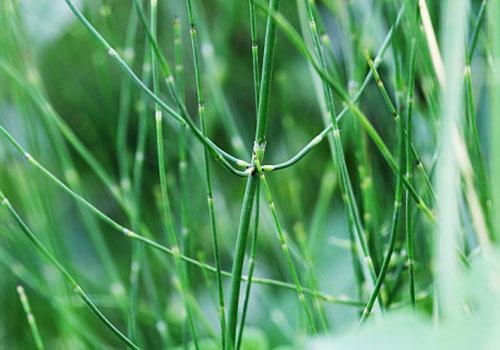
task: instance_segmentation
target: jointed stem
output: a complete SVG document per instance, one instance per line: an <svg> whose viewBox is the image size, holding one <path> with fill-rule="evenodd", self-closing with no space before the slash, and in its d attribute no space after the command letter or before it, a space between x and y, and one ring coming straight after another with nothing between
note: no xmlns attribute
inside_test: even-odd
<svg viewBox="0 0 500 350"><path fill-rule="evenodd" d="M248 271L248 280L245 291L245 295L243 305L242 313L239 325L239 330L236 345L236 349L239 350L240 349L243 336L246 319L247 312L250 299L250 295L252 284L252 279L256 262L256 253L257 241L259 226L259 221L260 193L259 188L260 186L258 181L256 188L255 205L254 216L254 225L252 238L250 252L250 257Z"/></svg>
<svg viewBox="0 0 500 350"><path fill-rule="evenodd" d="M336 118L334 106L332 87L323 81L322 84L324 96L326 102L327 112L331 120L333 128L333 140L335 156L335 164L339 169L343 194L346 198L348 213L354 225L356 242L363 261L363 271L366 283L371 283L369 290L371 291L376 280L375 272L372 259L369 250L365 234L356 202L345 160L340 134L340 130ZM305 0L307 9L310 30L316 55L319 60L322 69L326 69L326 64L323 51L316 28L316 22L313 9L314 3L309 0Z"/></svg>
<svg viewBox="0 0 500 350"><path fill-rule="evenodd" d="M405 149L404 146L405 139L404 138L404 127L403 120L398 117L397 124L399 131L398 141L399 165L399 176L397 177L393 212L389 240L389 244L380 269L373 291L372 291L368 302L362 314L360 323L364 322L369 316L373 306L377 298L385 278L390 261L395 247L397 230L399 225L401 211L403 186Z"/></svg>
<svg viewBox="0 0 500 350"><path fill-rule="evenodd" d="M217 231L216 218L214 204L214 198L208 150L204 147L203 156L205 175L205 181L210 222L210 227L213 249L215 260L218 295L218 308L221 332L221 343L222 349L226 349L226 326L225 313L224 292L221 271L221 264ZM197 90L198 108L198 112L200 120L201 129L203 136L207 136L205 116L204 95L200 61L199 46L196 25L194 19L193 8L191 0L186 0L186 4L190 28L191 45L192 47L195 77Z"/></svg>
<svg viewBox="0 0 500 350"><path fill-rule="evenodd" d="M415 154L411 152L412 138L412 116L414 101L414 92L416 69L416 38L412 38L411 45L409 70L408 73L408 82L406 102L406 109L405 118L406 130L404 143L405 143L406 170L405 177L410 184L412 184L413 170L413 158ZM406 188L405 193L405 226L407 247L409 286L409 291L411 304L415 309L416 301L416 295L415 284L414 267L415 263L414 258L414 232L412 216L412 204L409 192ZM415 5L415 10L411 14L413 22L411 27L416 28L416 17L418 16L417 1L414 1ZM413 35L416 35L416 30L412 30Z"/></svg>
<svg viewBox="0 0 500 350"><path fill-rule="evenodd" d="M231 293L228 318L228 336L227 345L230 350L234 349L236 340L236 334L240 288L242 271L245 253L246 241L252 208L255 198L255 192L258 179L254 173L255 159L261 161L264 155L266 142L266 134L271 81L272 79L275 39L276 41L276 23L269 14L268 16L266 26L262 72L259 95L257 115L257 122L254 143L254 147L250 169L252 173L248 177L244 196L243 200L235 252L235 259L233 263ZM276 11L280 0L269 0L269 7L270 11Z"/></svg>
<svg viewBox="0 0 500 350"><path fill-rule="evenodd" d="M285 257L293 280L296 286L298 298L305 312L308 325L312 333L316 333L316 329L312 312L311 312L304 295L302 286L294 263L290 253L287 241L286 234L283 230L277 214L276 208L272 196L271 191L264 174L261 170L261 165L259 159L256 157L256 167L259 172L259 177L264 189L264 193L270 209L278 236L279 243Z"/></svg>
<svg viewBox="0 0 500 350"><path fill-rule="evenodd" d="M44 349L43 342L39 332L36 320L31 310L30 304L24 289L20 284L17 288L18 294L28 321L37 349L40 350Z"/></svg>
<svg viewBox="0 0 500 350"><path fill-rule="evenodd" d="M156 142L158 158L158 167L160 182L162 212L168 239L173 246L175 250L179 251L179 247L174 225L171 207L168 193L168 189L166 177L164 146L163 141L163 132L162 113L158 104L155 104L156 136ZM186 264L182 262L180 258L176 255L175 260L175 266L180 285L182 296L187 314L187 319L196 350L199 348L196 329L193 318L192 302L190 298L190 294L189 281L186 272ZM151 61L153 84L153 90L155 95L159 95L159 84L156 55L153 45L151 51ZM152 21L152 43L156 42L156 16L152 16ZM151 9L152 13L156 13L157 1L151 1L152 8Z"/></svg>

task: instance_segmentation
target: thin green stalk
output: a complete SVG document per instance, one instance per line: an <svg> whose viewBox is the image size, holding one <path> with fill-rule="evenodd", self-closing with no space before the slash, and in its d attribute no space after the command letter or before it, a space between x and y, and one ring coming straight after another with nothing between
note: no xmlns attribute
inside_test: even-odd
<svg viewBox="0 0 500 350"><path fill-rule="evenodd" d="M469 40L468 51L466 56L468 56L468 61L472 60L472 56L473 56L476 49L479 32L481 28L485 16L486 10L486 6L488 2L488 0L482 0L479 10L474 23L471 36Z"/></svg>
<svg viewBox="0 0 500 350"><path fill-rule="evenodd" d="M134 208L133 213L130 217L131 225L132 230L136 231L139 227L141 218L140 202L141 192L142 173L147 127L148 110L146 106L146 96L142 92L139 107L139 124L137 133L138 135L133 167L133 180L131 198ZM128 333L131 339L137 340L136 329L136 313L139 296L139 281L143 266L144 247L137 242L133 242L130 266L130 272L129 277L130 281L129 304L128 327ZM149 83L151 76L150 68L151 62L147 54L144 59L142 72L143 80L147 84ZM149 48L147 42L145 45L145 52Z"/></svg>
<svg viewBox="0 0 500 350"><path fill-rule="evenodd" d="M220 73L220 67L226 64L225 56L218 55L218 51L213 49L217 46L210 36L210 26L206 23L209 23L205 17L206 10L202 6L207 2L199 2L197 14L196 18L200 43L201 43L202 53L205 69L203 74L213 102L214 111L220 118L221 126L225 131L230 143L238 157L248 157L250 152L246 147L240 132L239 127L236 122L237 115L233 111L231 104L225 93L224 79L221 79ZM218 36L213 39L220 42L225 40L223 35L219 35L223 32L218 32ZM214 28L219 28L216 24Z"/></svg>
<svg viewBox="0 0 500 350"><path fill-rule="evenodd" d="M415 39L413 39L411 46L408 86L406 100L405 119L406 129L403 123L403 134L405 138L406 161L405 170L401 168L401 162L399 166L399 172L406 171L405 178L408 183L412 186L412 173L413 155L417 157L415 149L411 147L411 135L412 131L411 124L411 116L413 104L413 99L415 67ZM411 198L408 189L405 189L405 227L407 236L408 258L409 279L410 289L410 298L413 306L415 304L414 268L413 229L411 218ZM397 124L401 123L401 119L400 114L394 105L383 82L380 77L376 68L368 53L364 52L376 83L383 98L390 110ZM434 196L432 187L428 187L433 198ZM424 169L423 176L428 179ZM423 170L423 167L418 168Z"/></svg>
<svg viewBox="0 0 500 350"><path fill-rule="evenodd" d="M389 244L380 269L374 288L364 309L360 320L360 324L364 322L369 316L375 302L379 295L382 285L384 282L388 267L394 250L400 218L402 200L403 188L405 149L404 126L402 118L398 117L397 124L399 131L398 139L399 165L400 170L396 182L395 196L394 203L389 240Z"/></svg>
<svg viewBox="0 0 500 350"><path fill-rule="evenodd" d="M250 259L248 265L248 281L246 285L244 300L243 305L242 313L239 326L239 330L237 338L236 346L236 350L240 350L243 336L249 302L250 302L250 295L252 283L252 279L256 263L256 251L258 234L259 226L260 203L260 198L259 181L256 186L255 204L254 217L254 223L253 232L250 251Z"/></svg>
<svg viewBox="0 0 500 350"><path fill-rule="evenodd" d="M359 186L361 194L363 212L362 213L367 239L372 256L375 270L379 272L380 264L380 256L382 249L382 235L378 234L380 230L378 202L377 199L373 176L373 171L369 154L367 138L366 133L356 125L356 129L354 130L356 139L359 140L359 144L356 144L355 154L357 162L357 166L359 181Z"/></svg>
<svg viewBox="0 0 500 350"><path fill-rule="evenodd" d="M10 202L0 189L0 201L23 232L30 241L41 254L45 256L60 273L73 290L85 303L89 308L105 326L127 346L132 349L140 349L133 342L117 329L95 305L68 271L61 264L34 234L17 213L12 206Z"/></svg>
<svg viewBox="0 0 500 350"><path fill-rule="evenodd" d="M253 1L249 0L250 19L251 39L252 66L253 77L254 93L254 98L255 102L256 112L257 113L259 106L259 98L260 86L259 77L260 73L259 64L259 48L257 38L257 25L256 20L255 5Z"/></svg>
<svg viewBox="0 0 500 350"><path fill-rule="evenodd" d="M477 115L475 105L473 93L472 74L471 64L476 46L480 27L483 21L487 2L487 0L483 0L475 20L474 25L465 56L465 72L464 76L465 82L466 119L467 123L466 134L466 141L468 149L472 156L471 158L475 171L474 181L475 187L479 191L481 202L481 207L485 215L488 226L491 229L491 194L490 185L486 173L486 168L481 150L478 127Z"/></svg>
<svg viewBox="0 0 500 350"><path fill-rule="evenodd" d="M240 349L243 336L249 302L252 282L252 278L255 266L257 240L259 225L259 215L260 197L259 182L257 181L255 192L255 207L254 216L255 214L254 228L250 251L250 258L248 272L249 280L246 287L241 318L239 326L239 330L236 343L236 350ZM260 87L259 74L260 76L258 49L256 16L255 11L255 6L253 2L249 0L250 19L251 39L252 67L253 77L254 93L255 109L257 115L259 106L259 97Z"/></svg>
<svg viewBox="0 0 500 350"><path fill-rule="evenodd" d="M369 250L353 190L344 155L342 142L340 136L340 130L337 122L333 96L333 90L331 86L322 81L323 92L326 103L328 116L331 120L332 125L333 141L335 156L335 162L339 169L343 194L347 203L348 213L354 224L356 243L359 249L363 263L363 271L366 283L371 283L367 289L371 291L376 281L376 276L372 259ZM326 69L326 64L323 51L317 31L313 8L314 4L311 0L305 0L305 5L307 9L310 32L312 36L315 53L322 69ZM381 299L378 304L383 305Z"/></svg>
<svg viewBox="0 0 500 350"><path fill-rule="evenodd" d="M189 203L188 167L189 167L186 145L186 128L181 126L178 131L178 164L179 182L181 222L181 251L187 256L191 255L191 241ZM174 55L175 63L174 67L176 88L181 101L185 102L185 89L184 74L183 51L183 46L180 19L175 15L173 24L174 40ZM185 327L186 321L183 324L183 342L189 335L184 328L189 329L189 327ZM186 272L189 277L190 271L186 265Z"/></svg>
<svg viewBox="0 0 500 350"><path fill-rule="evenodd" d="M408 182L412 185L414 155L411 148L412 142L413 125L412 118L412 114L414 102L414 91L416 71L416 40L414 37L411 42L410 60L408 74L408 83L406 101L406 106L405 121L406 127L405 142L405 155L406 159L405 176ZM412 216L412 203L409 191L405 188L405 225L407 249L407 254L410 301L414 309L416 305L415 275L414 271L415 267L414 246L414 232ZM411 14L412 18L412 33L416 36L416 32L418 11L417 1L415 1L414 10Z"/></svg>
<svg viewBox="0 0 500 350"><path fill-rule="evenodd" d="M385 85L381 79L374 62L370 57L367 51L365 51L365 56L375 81L384 101L389 109L396 122L400 117L400 113L392 101L386 88ZM417 169L421 172L422 177L425 179L425 183L430 194L433 201L435 198L434 190L430 184L430 179L428 174L423 166L419 166ZM408 152L410 152L411 156L420 161L421 158L414 146L410 143L405 147L408 147ZM407 138L411 136L407 135L412 131L406 126L403 132ZM413 186L410 180L407 179L408 186ZM395 169L399 171L396 165Z"/></svg>
<svg viewBox="0 0 500 350"><path fill-rule="evenodd" d="M39 332L35 317L31 310L30 304L24 289L22 285L18 285L17 290L21 303L29 324L33 338L34 338L35 344L37 349L40 350L44 349L43 342Z"/></svg>
<svg viewBox="0 0 500 350"><path fill-rule="evenodd" d="M167 325L161 312L159 306L159 302L154 281L151 275L151 269L149 262L144 253L144 246L135 241L132 246L131 275L131 295L135 294L135 302L132 296L132 305L131 312L134 312L138 305L139 300L138 296L139 284L141 276L145 286L144 288L151 297L155 306L154 316L156 320L157 327L156 328L163 342L166 343L168 334ZM149 127L149 120L148 116L150 111L147 107L147 98L146 93L142 92L139 107L139 122L137 133L137 141L133 165L132 190L132 200L135 207L133 216L131 219L133 231L137 231L141 225L142 215L141 211L142 205L141 201L143 172L144 168L144 158ZM152 64L150 55L145 54L144 59L142 76L147 85L151 77L151 68ZM150 11L150 20L152 26L156 26L156 11ZM151 51L150 43L145 41L145 52ZM135 321L135 315L132 319Z"/></svg>
<svg viewBox="0 0 500 350"><path fill-rule="evenodd" d="M126 194L130 188L129 166L127 150L127 135L130 112L131 88L131 81L122 76L121 82L121 86L119 102L119 106L116 144L120 177L120 182L121 188ZM138 20L136 12L131 10L127 26L127 31L123 50L125 58L130 66L134 61L134 44L136 37Z"/></svg>
<svg viewBox="0 0 500 350"><path fill-rule="evenodd" d="M228 349L233 350L235 347L235 342L237 322L240 286L244 259L247 234L252 210L252 205L255 199L255 193L258 179L253 175L248 178L245 189L237 234L235 256L231 273L231 290L229 307L228 312L228 317L227 338L226 345Z"/></svg>
<svg viewBox="0 0 500 350"><path fill-rule="evenodd" d="M179 251L178 241L176 235L170 202L169 198L165 164L166 163L163 139L163 132L162 113L159 104L155 104L156 138L157 157L161 196L161 208L163 220L169 242L172 244L175 250ZM182 262L180 258L176 256L175 261L176 272L179 278L180 286L186 310L188 322L195 348L199 350L198 337L192 314L192 305L189 298L190 294L189 282L186 273L186 267ZM159 84L157 64L157 57L153 45L151 45L150 56L151 54L151 66L153 86L153 94L159 95ZM156 42L156 21L157 1L151 0L151 22L152 36L153 40L148 42L152 43Z"/></svg>
<svg viewBox="0 0 500 350"><path fill-rule="evenodd" d="M295 235L297 239L298 246L303 257L303 262L305 270L307 273L305 277L305 284L310 286L311 288L316 289L319 285L317 273L314 267L311 252L309 251L307 242L308 238L302 220L300 220L295 222L293 226ZM329 326L323 303L317 299L311 300L313 310L313 314L316 315L319 320L320 327L318 327L317 332L320 333L328 332ZM294 197L298 199L298 196Z"/></svg>
<svg viewBox="0 0 500 350"><path fill-rule="evenodd" d="M276 38L276 23L269 14L267 18L262 69L258 104L257 119L251 168L251 173L247 180L242 206L236 244L235 257L233 264L230 300L228 315L228 327L227 331L228 337L227 345L230 350L233 350L235 346L238 314L239 296L248 229L258 180L256 174L254 174L254 167L256 159L262 160L265 150L269 100L273 68L274 54L274 50ZM270 11L276 11L279 4L279 0L269 0L269 7Z"/></svg>
<svg viewBox="0 0 500 350"><path fill-rule="evenodd" d="M289 270L295 285L296 285L298 298L305 312L309 329L311 330L312 334L316 334L316 329L312 312L311 312L304 295L298 274L294 263L290 253L287 241L286 234L283 230L277 214L276 208L272 196L271 191L264 174L261 170L261 165L258 157L255 162L256 163L256 167L259 173L259 179L263 186L265 196L269 206L277 233L280 246L286 259Z"/></svg>
<svg viewBox="0 0 500 350"><path fill-rule="evenodd" d="M205 173L205 181L208 207L210 222L210 226L213 248L213 252L215 260L218 293L219 313L219 317L221 332L221 343L222 349L226 349L226 322L224 296L224 292L221 274L221 264L218 239L214 202L214 197L208 151L204 149L203 157ZM197 94L198 111L202 134L206 137L205 104L201 70L199 48L196 25L193 13L193 8L191 0L186 0L186 5L190 28L190 34L193 57Z"/></svg>
<svg viewBox="0 0 500 350"><path fill-rule="evenodd" d="M190 224L189 201L189 167L186 144L186 131L185 127L180 127L178 134L179 139L178 144L178 158L179 184L181 196L180 204L181 208L181 234L183 241L183 250L188 256L190 252ZM185 98L185 94L183 46L181 31L180 19L176 16L173 23L174 31L174 46L175 68L175 79L179 95L184 102Z"/></svg>
<svg viewBox="0 0 500 350"><path fill-rule="evenodd" d="M291 201L291 205L293 209L293 213L289 213L294 217L292 225L298 248L294 253L292 245L292 254L297 253L301 254L300 264L302 264L307 273L304 277L304 286L309 286L315 290L319 284L317 273L314 267L312 254L308 243L309 237L304 225L306 218L304 217L305 211L302 201ZM280 96L282 103L280 107L281 113L284 117L282 118L283 132L286 136L284 145L285 149L293 146L295 139L294 135L295 129L295 124L292 116L294 112L288 108L293 104L287 89L290 83L290 81L285 74L280 74L278 79L279 84ZM303 194L302 191L303 186L300 180L300 176L296 168L289 170L291 182L288 182L287 190L289 198L301 198ZM318 332L326 332L329 327L323 304L320 300L312 299L313 314L318 317L319 323ZM326 174L333 169L329 168L323 172Z"/></svg>

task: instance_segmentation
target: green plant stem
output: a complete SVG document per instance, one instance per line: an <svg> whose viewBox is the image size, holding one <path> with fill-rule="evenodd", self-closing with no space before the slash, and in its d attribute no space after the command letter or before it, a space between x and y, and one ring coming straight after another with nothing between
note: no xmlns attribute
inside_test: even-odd
<svg viewBox="0 0 500 350"><path fill-rule="evenodd" d="M130 114L131 86L131 81L123 77L121 80L121 88L120 93L117 131L116 146L117 150L121 189L126 193L127 193L130 188L130 182L127 149L127 132ZM127 32L124 45L124 53L126 59L128 58L128 64L131 65L134 61L134 42L136 38L137 28L137 15L135 11L131 11L127 26ZM131 54L131 58L126 56L127 52Z"/></svg>
<svg viewBox="0 0 500 350"><path fill-rule="evenodd" d="M395 195L389 240L389 244L382 263L374 288L364 309L360 320L360 324L364 322L369 316L383 284L392 255L394 250L400 218L403 188L405 148L404 147L404 126L402 118L398 118L397 123L399 131L398 141L399 145L398 144L399 159L399 174L396 181Z"/></svg>
<svg viewBox="0 0 500 350"><path fill-rule="evenodd" d="M186 143L187 143L185 127L181 127L178 132L179 142L178 150L179 156L178 165L181 200L181 232L185 254L189 255L190 251L190 226L189 199L189 167ZM183 47L180 20L176 15L173 26L174 28L175 72L175 79L179 95L183 101L185 97L184 66L183 59Z"/></svg>
<svg viewBox="0 0 500 350"><path fill-rule="evenodd" d="M248 281L246 285L244 300L243 305L242 313L239 326L239 330L237 338L236 346L236 350L239 350L241 347L246 319L248 307L250 300L250 295L252 284L252 279L256 263L256 252L258 233L259 227L260 197L259 182L257 182L256 188L254 218L254 225L252 238L250 252L250 259L248 265Z"/></svg>
<svg viewBox="0 0 500 350"><path fill-rule="evenodd" d="M245 189L237 234L235 256L231 273L231 290L228 314L227 340L226 343L228 349L233 350L235 347L235 342L237 322L240 286L244 259L247 234L252 210L252 205L255 199L255 192L258 179L253 175L248 178Z"/></svg>
<svg viewBox="0 0 500 350"><path fill-rule="evenodd" d="M44 345L37 326L36 320L31 310L30 304L24 289L21 285L17 286L17 291L24 311L30 327L31 332L35 342L36 348L40 350L44 349Z"/></svg>
<svg viewBox="0 0 500 350"><path fill-rule="evenodd" d="M265 150L269 100L273 68L274 52L276 37L276 23L268 14L266 26L262 71L260 86L256 128L250 175L247 180L242 206L236 243L235 258L233 263L230 301L228 313L228 327L227 332L228 336L227 345L230 350L233 350L235 346L238 314L239 296L245 252L246 242L252 208L255 198L255 191L258 180L254 171L255 159L262 160ZM279 4L279 0L269 0L269 10L276 11Z"/></svg>
<svg viewBox="0 0 500 350"><path fill-rule="evenodd" d="M260 86L259 77L260 73L259 64L259 48L257 38L257 32L256 11L254 2L251 0L249 0L250 19L251 39L252 68L253 76L254 94L255 106L257 114L259 107L259 96Z"/></svg>
<svg viewBox="0 0 500 350"><path fill-rule="evenodd" d="M132 230L137 230L140 224L140 198L142 175L142 168L144 156L145 141L146 141L148 111L145 104L145 97L142 93L139 109L139 122L137 144L134 160L133 169L133 179L131 199L134 207L133 215L129 217ZM130 288L128 324L128 333L131 339L136 340L136 312L138 300L139 288L139 282L143 261L143 246L137 242L133 242L130 266L130 272L129 276L130 282ZM147 83L150 79L150 72L147 68L150 64L150 60L146 57L143 64L143 77Z"/></svg>
<svg viewBox="0 0 500 350"><path fill-rule="evenodd" d="M416 40L414 37L411 42L410 60L408 74L408 83L406 101L406 105L405 122L406 126L405 141L405 154L406 160L405 173L405 177L410 184L412 184L413 172L413 160L414 155L411 150L413 126L412 116L414 101L414 91L416 71ZM405 189L405 225L407 249L407 258L408 268L410 301L414 309L416 305L415 272L414 239L414 232L412 216L412 203L408 189ZM418 10L417 0L415 2L414 9L412 15L413 24L412 34L416 35L417 22Z"/></svg>
<svg viewBox="0 0 500 350"><path fill-rule="evenodd" d="M474 182L480 196L480 200L481 208L484 214L489 228L491 229L491 194L490 185L486 173L486 167L483 156L481 152L481 148L478 127L477 115L475 105L473 93L472 74L471 64L476 46L480 27L483 21L487 2L487 0L483 0L475 20L468 46L465 55L465 75L464 73L465 85L466 117L467 125L465 132L465 139L471 157L471 161L475 170Z"/></svg>
<svg viewBox="0 0 500 350"><path fill-rule="evenodd" d="M274 201L272 197L271 191L264 174L262 171L260 162L258 158L256 158L256 167L259 172L260 183L262 183L264 193L270 209L276 229L280 246L287 261L287 265L297 290L297 295L306 315L308 326L313 335L316 331L313 315L308 305L303 292L303 288L300 282L299 276L289 250L286 234L283 230L280 222L277 213Z"/></svg>
<svg viewBox="0 0 500 350"><path fill-rule="evenodd" d="M218 306L221 334L221 343L222 349L226 349L226 322L225 311L224 292L221 273L221 263L218 239L216 219L214 204L214 197L208 150L204 149L203 157L205 174L205 181L208 207L210 222L210 227L213 249L215 260L218 295ZM205 105L199 49L196 24L194 19L193 8L191 0L186 0L186 5L190 28L190 34L193 56L194 68L197 91L198 112L200 120L202 134L206 137Z"/></svg>
<svg viewBox="0 0 500 350"><path fill-rule="evenodd" d="M117 329L95 305L72 276L49 251L24 222L14 209L9 201L2 191L0 189L0 201L29 240L38 250L41 254L45 256L60 273L73 290L84 302L103 324L128 347L132 349L140 349L133 342Z"/></svg>
<svg viewBox="0 0 500 350"><path fill-rule="evenodd" d="M356 242L359 250L358 253L362 255L361 257L365 281L370 284L367 290L371 291L376 281L376 276L373 263L362 224L347 167L344 155L342 142L340 136L340 131L336 117L333 98L333 92L331 86L322 81L323 92L326 104L327 112L333 126L332 132L333 134L333 146L335 154L335 162L339 170L343 194L347 203L348 213L354 225ZM309 0L305 0L305 5L307 9L310 30L316 55L322 69L326 69L326 63L323 50L319 38L317 31L313 8L314 3ZM383 305L381 299L379 304Z"/></svg>
<svg viewBox="0 0 500 350"><path fill-rule="evenodd" d="M254 216L255 214L254 228L250 251L250 258L248 272L248 276L249 280L246 286L244 299L242 313L239 325L239 330L236 342L236 350L240 349L243 336L249 302L252 283L252 278L256 261L256 252L259 223L260 191L259 187L259 182L257 181L255 192L255 207ZM260 72L259 65L256 17L255 10L255 6L253 2L249 0L250 19L251 39L252 66L254 90L255 112L257 115L259 107L259 97L260 87L259 76Z"/></svg>
<svg viewBox="0 0 500 350"><path fill-rule="evenodd" d="M488 0L482 0L478 13L476 17L469 42L467 55L469 60L470 61L476 49L479 32L485 17L486 10L486 6L488 2Z"/></svg>
<svg viewBox="0 0 500 350"><path fill-rule="evenodd" d="M159 105L155 103L155 110L156 142L158 169L160 181L161 203L161 208L163 221L169 242L173 245L174 250L180 251L176 235L170 202L169 198L165 163L166 163L163 139L163 132L162 113ZM195 348L199 349L197 332L194 323L192 312L192 304L190 298L190 294L189 281L186 274L186 267L177 255L175 258L175 268L179 280L182 296L186 310L188 322ZM151 66L153 86L153 94L159 95L159 77L157 67L157 58L153 44L149 53L151 56ZM152 37L154 39L148 42L152 43L156 42L156 16L152 16L151 19ZM154 15L157 10L157 1L151 1L151 11Z"/></svg>

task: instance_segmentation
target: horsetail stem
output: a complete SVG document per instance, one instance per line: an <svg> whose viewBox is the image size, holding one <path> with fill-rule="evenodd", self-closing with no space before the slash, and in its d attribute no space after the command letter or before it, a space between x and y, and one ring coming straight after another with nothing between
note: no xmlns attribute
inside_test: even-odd
<svg viewBox="0 0 500 350"><path fill-rule="evenodd" d="M218 295L218 310L221 333L221 345L222 349L226 349L226 320L225 311L224 292L221 273L221 263L218 239L216 218L214 204L214 197L208 150L204 149L203 159L204 163L206 192L210 223L210 227L213 249L215 260ZM186 5L190 28L190 34L193 58L197 95L198 111L202 134L206 137L205 103L203 86L201 68L197 30L193 12L193 6L191 0L186 0Z"/></svg>
<svg viewBox="0 0 500 350"><path fill-rule="evenodd" d="M266 133L271 82L273 70L274 52L276 37L276 24L270 15L267 16L263 58L258 105L257 116L253 155L250 169L251 173L247 180L242 205L236 243L235 254L235 258L233 263L230 301L228 313L227 345L230 350L235 348L239 298L242 271L244 260L247 235L258 179L254 173L255 159L261 161L264 155L266 142ZM279 0L269 0L269 9L274 12L278 8Z"/></svg>
<svg viewBox="0 0 500 350"><path fill-rule="evenodd" d="M362 224L351 182L347 169L340 134L340 130L337 122L334 105L332 87L323 82L322 86L327 110L327 114L331 121L332 125L333 146L335 154L335 161L339 169L343 193L346 199L348 213L354 225L354 231L357 245L358 245L360 257L362 262L364 276L366 281L371 284L368 289L371 291L376 281L375 269L373 263ZM322 69L326 69L326 64L324 54L316 28L316 23L313 10L314 2L310 0L305 0L308 15L309 25L309 29L311 33L313 44L316 56Z"/></svg>
<svg viewBox="0 0 500 350"><path fill-rule="evenodd" d="M19 295L20 300L24 311L26 315L35 343L37 349L40 350L44 349L43 341L40 335L35 317L31 311L31 307L23 286L19 285L16 289Z"/></svg>

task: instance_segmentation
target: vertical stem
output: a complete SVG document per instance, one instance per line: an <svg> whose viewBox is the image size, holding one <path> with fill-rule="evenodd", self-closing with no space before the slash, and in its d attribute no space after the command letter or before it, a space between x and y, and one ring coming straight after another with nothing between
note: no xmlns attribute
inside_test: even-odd
<svg viewBox="0 0 500 350"><path fill-rule="evenodd" d="M219 317L221 333L221 343L222 349L226 349L226 328L225 311L224 294L221 271L221 265L215 212L214 203L214 199L208 150L204 147L203 152L203 157L205 173L205 180L209 215L213 249L213 253L215 258L217 286L218 289ZM202 76L200 62L199 46L196 25L194 19L193 9L191 0L187 0L186 4L190 26L190 34L193 56L195 76L197 91L198 112L200 121L202 136L206 136L205 106Z"/></svg>
<svg viewBox="0 0 500 350"><path fill-rule="evenodd" d="M37 326L36 320L31 310L30 304L24 289L20 284L17 288L18 294L28 321L35 343L37 349L40 350L44 349L44 345Z"/></svg>
<svg viewBox="0 0 500 350"><path fill-rule="evenodd" d="M310 310L304 295L302 286L299 279L298 273L293 262L289 249L286 236L278 217L274 201L268 184L264 174L262 171L261 165L258 157L255 161L257 169L259 173L260 181L263 185L264 193L270 209L278 236L279 243L284 255L293 280L296 287L298 298L305 312L309 328L314 335L316 332L313 316Z"/></svg>
<svg viewBox="0 0 500 350"><path fill-rule="evenodd" d="M360 322L363 323L369 316L373 306L383 284L394 249L397 235L397 231L399 224L401 210L403 187L404 167L405 149L404 126L403 121L399 116L397 119L398 141L399 165L399 170L396 181L395 197L391 224L391 228L388 247L381 266L375 285L368 302L363 311Z"/></svg>
<svg viewBox="0 0 500 350"><path fill-rule="evenodd" d="M369 284L369 289L371 292L376 281L376 276L372 260L365 235L356 201L346 165L340 133L334 106L333 93L332 87L322 80L323 92L325 97L327 108L327 112L332 124L332 128L334 148L336 163L339 169L342 187L348 206L349 214L353 221L356 235L356 241L360 249L364 263L363 265L363 271L365 275L365 279ZM326 63L316 27L316 23L313 10L314 0L305 0L309 19L309 25L317 58L322 69L326 70ZM382 305L381 299L378 304Z"/></svg>
<svg viewBox="0 0 500 350"><path fill-rule="evenodd" d="M130 216L131 224L131 228L135 231L139 229L141 219L140 206L140 197L142 177L142 169L144 156L145 140L146 142L148 111L146 105L147 98L144 92L142 93L139 105L139 121L137 143L133 166L132 189L130 198L133 208ZM133 242L130 267L130 293L128 325L128 333L132 340L136 340L136 325L137 321L136 317L139 291L139 281L143 263L144 247L138 242ZM149 57L146 55L143 62L142 74L145 84L149 84L151 76L149 69L150 61ZM149 48L149 45L146 41L145 48L146 52Z"/></svg>
<svg viewBox="0 0 500 350"><path fill-rule="evenodd" d="M255 199L255 192L258 180L257 176L253 175L248 178L245 189L242 205L236 243L235 256L231 273L231 290L229 307L228 312L227 343L227 348L231 350L235 349L235 343L238 311L239 297L241 282L241 280L247 235L252 209L252 205Z"/></svg>
<svg viewBox="0 0 500 350"><path fill-rule="evenodd" d="M239 299L239 295L241 284L241 278L244 259L247 235L253 203L254 203L256 186L258 181L254 169L256 156L260 160L262 160L265 150L269 98L273 68L274 52L276 33L276 23L268 12L266 27L262 70L258 104L257 121L251 167L252 172L247 181L242 206L236 244L235 257L232 270L231 291L228 319L228 340L227 345L229 349L233 349L235 345ZM277 10L279 4L279 0L269 0L269 12L273 12Z"/></svg>
<svg viewBox="0 0 500 350"><path fill-rule="evenodd" d="M181 235L183 239L183 250L185 254L190 255L190 225L189 202L189 167L187 151L186 127L181 126L179 130L179 146L178 144L179 159L178 166L181 198L180 202L181 210ZM177 15L174 19L174 40L175 62L175 80L180 98L184 101L185 97L184 67L183 60L183 48L180 21Z"/></svg>
<svg viewBox="0 0 500 350"><path fill-rule="evenodd" d="M181 246L180 248L184 255L190 256L191 250L189 203L188 166L189 168L186 145L186 126L181 126L178 131L178 162L179 182L181 217ZM174 67L175 77L175 82L180 101L185 104L185 90L182 40L181 27L179 18L175 16L173 25L174 33L174 51L175 63ZM187 339L188 335L186 331L189 327L186 327L186 321L183 324L183 340ZM186 266L186 272L189 277L190 271L188 266Z"/></svg>
<svg viewBox="0 0 500 350"><path fill-rule="evenodd" d="M405 176L408 183L412 185L413 171L413 156L411 151L412 135L412 117L413 101L415 78L415 55L416 39L412 38L410 58L409 73L407 94L406 101L406 114L405 118L406 128L406 137L405 141L406 151L406 172ZM407 245L407 258L408 264L409 286L410 300L413 307L415 307L415 286L414 267L415 263L414 256L414 242L412 213L412 200L408 189L405 189L405 226Z"/></svg>
<svg viewBox="0 0 500 350"><path fill-rule="evenodd" d="M252 65L254 85L254 98L255 102L256 112L257 113L259 106L259 93L260 89L259 76L259 57L258 52L257 29L255 8L255 4L253 0L249 0L250 16L251 40Z"/></svg>
<svg viewBox="0 0 500 350"><path fill-rule="evenodd" d="M196 350L199 349L197 334L192 315L191 300L190 296L189 283L186 274L185 266L180 259L180 250L175 231L170 202L168 195L168 190L165 165L165 157L163 139L163 132L162 123L163 119L161 110L159 105L155 103L156 142L158 157L158 165L163 217L165 224L168 238L173 247L172 247L175 257L175 264L176 270L179 280L182 296L186 310L188 322ZM156 52L153 43L156 43L156 15L152 17L151 34L153 38L150 52L151 58L151 65L153 85L153 93L158 96L159 90L158 63L156 59ZM157 5L157 0L151 0L151 9L152 13L156 13ZM138 4L138 9L141 10Z"/></svg>
<svg viewBox="0 0 500 350"><path fill-rule="evenodd" d="M122 77L121 82L121 86L119 102L119 106L116 144L118 156L118 161L120 176L120 187L126 194L130 188L130 182L128 161L127 148L127 135L130 112L131 87L132 82L126 77ZM134 54L133 45L135 40L137 29L137 13L132 8L130 12L124 48L124 55L128 64L132 64L134 59Z"/></svg>
<svg viewBox="0 0 500 350"><path fill-rule="evenodd" d="M259 225L259 202L260 198L259 183L258 181L256 187L254 218L254 227L250 251L250 258L247 277L248 276L243 305L242 315L241 316L237 341L236 349L239 350L240 349L244 331L248 306L249 305L253 274L256 262L256 250L258 233Z"/></svg>

